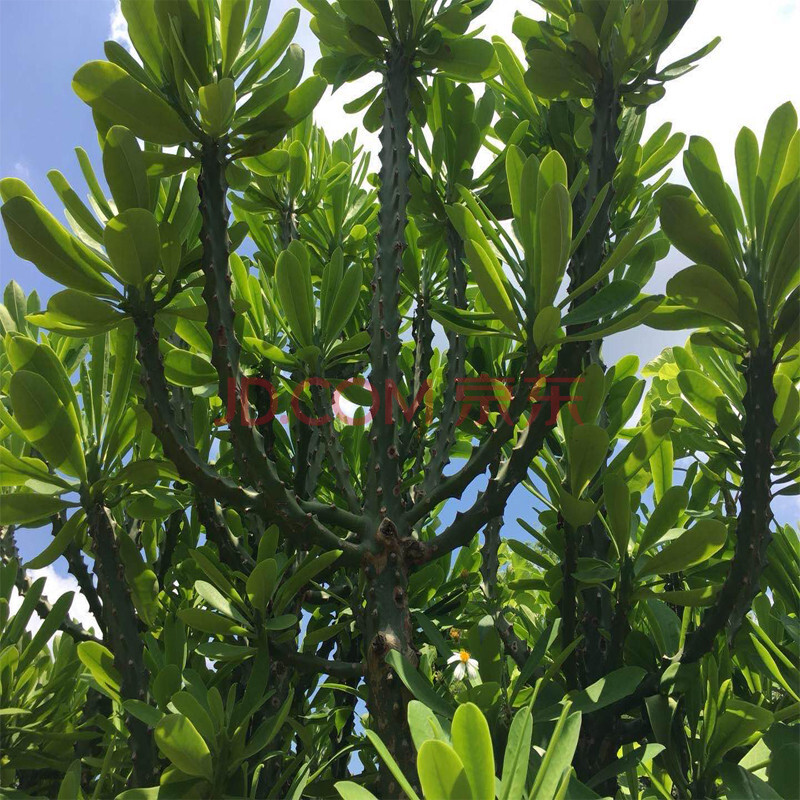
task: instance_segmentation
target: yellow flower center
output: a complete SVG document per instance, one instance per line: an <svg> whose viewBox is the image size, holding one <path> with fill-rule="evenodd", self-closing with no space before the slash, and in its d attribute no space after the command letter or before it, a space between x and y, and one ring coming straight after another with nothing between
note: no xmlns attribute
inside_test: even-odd
<svg viewBox="0 0 800 800"><path fill-rule="evenodd" d="M470 657L470 653L466 650L462 649L459 654L460 661L465 664L469 661Z"/></svg>

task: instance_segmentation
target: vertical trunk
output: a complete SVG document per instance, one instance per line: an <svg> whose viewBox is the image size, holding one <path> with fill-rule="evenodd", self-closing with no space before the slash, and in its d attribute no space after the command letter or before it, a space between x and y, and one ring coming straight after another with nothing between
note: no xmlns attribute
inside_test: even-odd
<svg viewBox="0 0 800 800"><path fill-rule="evenodd" d="M393 420L393 407L385 401L390 384L398 385L401 317L399 308L401 275L406 244L407 204L409 196L410 150L409 87L411 64L402 44L394 43L387 55L384 79L384 114L381 134L378 250L374 268L370 356L370 383L382 400L373 420L370 431L372 450L366 502L366 509L375 520L387 515L397 521L401 516L400 487L401 461L398 449L398 432Z"/></svg>
<svg viewBox="0 0 800 800"><path fill-rule="evenodd" d="M435 441L425 473L422 489L423 494L427 494L439 481L444 470L449 462L449 454L455 442L456 427L459 417L460 407L457 397L458 382L465 374L466 337L454 331L448 331L448 355L443 384L443 395L438 427ZM460 309L466 308L466 291L467 285L466 272L463 265L464 255L464 243L452 224L448 220L446 230L448 270L448 287L447 298L448 304Z"/></svg>
<svg viewBox="0 0 800 800"><path fill-rule="evenodd" d="M98 582L98 590L103 602L104 629L110 635L107 644L113 653L115 666L121 677L120 695L122 699L147 700L148 672L145 668L142 643L139 633L136 613L125 577L116 537L115 526L102 498L83 497L95 558L94 567ZM125 723L129 733L128 741L133 767L130 783L135 787L145 787L157 784L159 771L152 735L146 723L126 713Z"/></svg>
<svg viewBox="0 0 800 800"><path fill-rule="evenodd" d="M370 356L370 383L382 400L370 427L371 451L365 508L368 520L368 549L363 562L367 588L366 616L363 626L370 726L379 734L409 780L415 781L414 750L407 722L408 692L385 658L394 649L416 666L419 658L413 646L413 631L407 597L408 571L408 546L414 542L406 525L397 530L402 519L401 478L402 459L398 447L398 430L393 418L393 407L386 401L390 385L398 386L401 317L399 306L409 191L410 163L409 89L412 65L402 42L393 42L386 56L383 86L384 110L381 134L378 249L374 268ZM389 770L380 765L378 795L382 798L400 798L404 795Z"/></svg>
<svg viewBox="0 0 800 800"><path fill-rule="evenodd" d="M415 754L407 721L407 710L410 694L385 658L391 650L396 650L416 667L418 654L413 645L413 631L407 597L408 575L408 563L403 543L393 522L387 518L380 525L375 538L375 551L366 555L364 568L367 580L367 598L364 630L366 673L369 695L368 706L371 726L381 738L411 783L416 784ZM384 764L380 766L377 794L384 800L390 800L404 796L396 781Z"/></svg>
<svg viewBox="0 0 800 800"><path fill-rule="evenodd" d="M585 638L580 648L574 652L564 666L569 687L576 688L593 683L606 673L607 643L601 631L611 629L615 623L617 633L623 632L627 623L627 610L617 607L617 617L612 619L609 587L585 588L582 594L583 606L580 620L576 584L572 576L579 557L607 559L610 542L608 534L597 516L590 525L575 529L565 524L566 546L562 603L562 637L564 646L570 643L580 630ZM591 128L592 142L589 154L589 175L585 189L575 200L573 208L575 220L582 222L604 186L611 183L618 164L617 147L621 106L611 67L605 70L594 96L594 117ZM615 189L611 186L600 210L569 265L570 288L575 288L597 272L606 257ZM576 755L576 767L579 777L587 779L616 757L616 750L607 720L595 715L584 720ZM584 368L595 363L605 370L601 355L602 339L589 344L575 343L575 352L568 355L568 361ZM576 307L585 302L602 286L596 286L577 300ZM599 424L605 426L607 422L606 410L601 408ZM613 781L603 789L612 795L617 786ZM569 326L566 333L576 333L584 326Z"/></svg>
<svg viewBox="0 0 800 800"><path fill-rule="evenodd" d="M699 659L712 648L717 635L726 628L730 641L738 631L755 595L760 591L759 578L766 563L766 552L771 539L770 525L772 521L771 502L771 472L774 460L770 442L776 426L772 411L775 399L772 347L767 326L763 324L761 344L750 354L745 373L747 389L744 399L745 415L743 429L744 457L742 464L742 483L739 515L736 530L736 548L729 572L713 606L704 616L701 624L688 641L682 659L685 664Z"/></svg>
<svg viewBox="0 0 800 800"><path fill-rule="evenodd" d="M201 264L204 277L202 297L208 313L206 327L212 342L211 361L219 377L219 394L224 403L232 395L235 402L234 413L229 425L237 461L243 474L257 486L262 487L263 476L259 474L259 466L264 460L263 440L257 429L242 424L240 410L249 399L243 395L239 366L240 358L240 344L236 337L234 325L235 317L231 288L232 283L229 266L230 246L228 227L230 213L227 203L228 185L226 175L228 145L226 140L207 139L203 143L200 160L201 166L198 182L202 223L200 235L203 251Z"/></svg>

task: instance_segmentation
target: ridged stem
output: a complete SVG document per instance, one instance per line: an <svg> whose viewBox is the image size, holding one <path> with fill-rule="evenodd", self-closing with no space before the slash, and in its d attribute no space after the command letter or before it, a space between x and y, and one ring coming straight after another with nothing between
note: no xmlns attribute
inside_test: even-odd
<svg viewBox="0 0 800 800"><path fill-rule="evenodd" d="M448 341L448 356L443 381L442 405L436 434L429 461L426 467L423 489L423 494L428 494L441 479L442 475L450 460L449 454L455 442L456 427L460 414L460 409L457 397L458 384L465 374L466 337L450 329L447 333ZM447 246L448 278L447 303L455 308L462 309L466 308L466 271L464 267L464 243L452 224L448 220L446 232Z"/></svg>
<svg viewBox="0 0 800 800"><path fill-rule="evenodd" d="M407 205L409 196L410 160L410 142L409 92L411 73L411 62L401 42L392 44L386 58L383 84L384 104L380 150L378 239L372 288L373 294L371 318L370 383L380 393L381 401L370 428L371 455L367 488L366 506L372 517L388 516L398 521L401 513L400 496L401 463L398 447L398 427L392 418L394 409L386 402L387 387L399 385L400 326L402 321L399 308L401 275L406 244Z"/></svg>
<svg viewBox="0 0 800 800"><path fill-rule="evenodd" d="M240 370L240 346L234 328L235 315L231 290L232 280L229 267L230 245L228 226L230 213L227 202L227 143L223 140L208 139L203 144L200 157L201 169L198 177L199 205L202 221L200 236L203 249L201 265L204 276L203 299L207 309L206 327L212 342L211 360L219 376L219 392L223 402L230 402L231 394L234 401L234 413L228 424L236 457L245 475L258 486L261 485L266 459L262 437L256 427L243 424L239 410L249 404L249 399L243 394Z"/></svg>
<svg viewBox="0 0 800 800"><path fill-rule="evenodd" d="M98 582L98 590L103 600L104 626L109 636L104 642L113 653L115 667L121 676L120 695L123 700L133 699L147 702L149 674L145 666L142 641L140 637L137 617L120 554L114 522L101 497L92 497L85 493L82 497L95 558L94 567ZM125 720L129 735L128 744L131 752L132 770L130 782L133 787L146 787L156 784L159 770L153 737L147 724L127 712Z"/></svg>
<svg viewBox="0 0 800 800"><path fill-rule="evenodd" d="M766 552L771 539L770 525L773 518L771 508L771 471L775 461L770 442L776 426L772 409L775 401L774 378L775 372L770 338L764 325L761 342L750 354L745 370L746 390L744 407L742 479L739 514L736 527L736 547L728 574L714 604L705 614L699 627L688 639L682 658L683 663L695 662L712 649L718 634L725 630L730 641L738 631L759 589L759 578L766 564Z"/></svg>

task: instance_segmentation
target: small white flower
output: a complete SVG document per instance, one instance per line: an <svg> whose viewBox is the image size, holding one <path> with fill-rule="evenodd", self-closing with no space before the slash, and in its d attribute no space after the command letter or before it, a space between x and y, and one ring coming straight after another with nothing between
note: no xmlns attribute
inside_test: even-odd
<svg viewBox="0 0 800 800"><path fill-rule="evenodd" d="M448 664L456 664L453 676L455 680L463 680L465 674L469 679L474 680L478 678L478 671L479 665L477 660L471 657L467 650L462 649L454 653L448 660Z"/></svg>

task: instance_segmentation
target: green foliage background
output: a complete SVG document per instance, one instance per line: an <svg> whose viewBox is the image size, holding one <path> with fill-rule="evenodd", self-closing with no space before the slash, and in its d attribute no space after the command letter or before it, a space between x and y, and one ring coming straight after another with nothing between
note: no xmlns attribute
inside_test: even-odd
<svg viewBox="0 0 800 800"><path fill-rule="evenodd" d="M646 110L718 43L668 65L661 55L692 17L692 0L537 0L547 21L516 16L511 32L524 46L525 63L503 39L482 40L479 15L492 12L490 0L302 0L323 55L304 81L304 52L294 43L300 9L272 20L268 0L122 0L137 59L115 42L73 76L72 88L91 110L102 149L102 165L76 151L87 187L74 189L58 171L48 173L70 227L62 226L21 179L0 180L3 222L14 252L64 287L46 305L12 281L0 306L0 796L10 798L395 798L438 800L749 798L794 800L800 795L799 544L796 530L772 519L773 498L798 493L800 136L791 103L774 111L761 142L745 127L736 141L736 176L723 176L710 142L663 127L643 139ZM381 145L377 174L354 134L331 143L312 119L324 90L370 75L374 88L345 107ZM640 327L693 332L647 365L630 356L605 364L603 338ZM71 592L50 603L27 573L64 556L98 624L88 631L70 619ZM529 542L502 536L507 500L518 487L530 493ZM692 262L655 295L646 286L673 246ZM27 564L20 563L16 539L47 524L53 540ZM363 378L403 399L369 418ZM335 420L333 387L344 382L355 425ZM545 392L555 384L572 399L549 421ZM681 152L689 187L670 183L670 165ZM464 409L463 385L481 380L483 399ZM8 610L13 588L24 598L15 614Z"/></svg>

